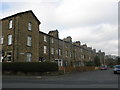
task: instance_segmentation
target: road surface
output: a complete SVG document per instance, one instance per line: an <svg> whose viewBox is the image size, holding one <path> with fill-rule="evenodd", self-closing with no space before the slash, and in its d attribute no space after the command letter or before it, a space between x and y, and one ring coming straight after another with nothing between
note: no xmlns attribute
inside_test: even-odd
<svg viewBox="0 0 120 90"><path fill-rule="evenodd" d="M25 76L3 76L3 80L2 78L3 84L3 88L118 88L118 76L120 75L116 74L113 74L113 70L111 69L107 70L100 71L102 70L95 71L81 72L76 72L72 73L59 76L27 76L29 77Z"/></svg>

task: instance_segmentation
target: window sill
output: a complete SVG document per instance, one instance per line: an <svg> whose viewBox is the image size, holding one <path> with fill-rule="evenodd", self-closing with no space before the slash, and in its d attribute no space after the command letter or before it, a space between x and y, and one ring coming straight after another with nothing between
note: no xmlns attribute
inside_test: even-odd
<svg viewBox="0 0 120 90"><path fill-rule="evenodd" d="M25 45L28 47L32 47L33 46Z"/></svg>
<svg viewBox="0 0 120 90"><path fill-rule="evenodd" d="M6 46L12 46L12 44L8 45Z"/></svg>
<svg viewBox="0 0 120 90"><path fill-rule="evenodd" d="M27 30L31 32L33 31L31 30Z"/></svg>

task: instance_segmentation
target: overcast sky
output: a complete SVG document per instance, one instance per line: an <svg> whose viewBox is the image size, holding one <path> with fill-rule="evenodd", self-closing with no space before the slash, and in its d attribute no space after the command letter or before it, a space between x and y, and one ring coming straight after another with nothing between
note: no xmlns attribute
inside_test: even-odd
<svg viewBox="0 0 120 90"><path fill-rule="evenodd" d="M87 44L87 46L94 48L92 49L100 50L106 53L107 54L118 55L118 1L120 0L2 0L0 3L0 18L6 17L14 14L19 12L23 12L28 10L32 10L37 17L40 21L41 22L40 29L42 31L46 33L47 33L51 30L59 29L59 35L60 39L62 39L68 36L71 36L73 41L80 41L82 45L83 44Z"/></svg>

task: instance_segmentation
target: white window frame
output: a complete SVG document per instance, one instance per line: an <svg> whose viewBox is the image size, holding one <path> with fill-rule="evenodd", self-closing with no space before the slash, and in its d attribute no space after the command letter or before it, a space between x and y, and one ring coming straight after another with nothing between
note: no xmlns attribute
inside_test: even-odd
<svg viewBox="0 0 120 90"><path fill-rule="evenodd" d="M32 46L32 38L33 37L29 36L27 38L27 46Z"/></svg>
<svg viewBox="0 0 120 90"><path fill-rule="evenodd" d="M66 57L68 57L68 51L66 51Z"/></svg>
<svg viewBox="0 0 120 90"><path fill-rule="evenodd" d="M54 48L51 48L51 54L54 54Z"/></svg>
<svg viewBox="0 0 120 90"><path fill-rule="evenodd" d="M0 43L2 46L4 39L2 36L0 39Z"/></svg>
<svg viewBox="0 0 120 90"><path fill-rule="evenodd" d="M44 46L44 54L48 53L47 52L47 46Z"/></svg>
<svg viewBox="0 0 120 90"><path fill-rule="evenodd" d="M32 29L32 23L30 21L28 24L28 30L31 31Z"/></svg>
<svg viewBox="0 0 120 90"><path fill-rule="evenodd" d="M73 53L75 53L75 57L77 57L76 53L77 55L76 50L75 48L75 52Z"/></svg>
<svg viewBox="0 0 120 90"><path fill-rule="evenodd" d="M11 29L13 24L13 21L11 19L9 22L9 29Z"/></svg>
<svg viewBox="0 0 120 90"><path fill-rule="evenodd" d="M51 39L51 43L54 43L54 39L52 37Z"/></svg>
<svg viewBox="0 0 120 90"><path fill-rule="evenodd" d="M7 62L11 62L12 60L12 52L7 52Z"/></svg>
<svg viewBox="0 0 120 90"><path fill-rule="evenodd" d="M48 36L44 35L44 42L47 42L47 37Z"/></svg>
<svg viewBox="0 0 120 90"><path fill-rule="evenodd" d="M56 50L56 54L58 54L58 50Z"/></svg>
<svg viewBox="0 0 120 90"><path fill-rule="evenodd" d="M8 35L8 45L12 45L12 35Z"/></svg>
<svg viewBox="0 0 120 90"><path fill-rule="evenodd" d="M32 54L30 53L26 53L27 61L27 62L31 62L32 60Z"/></svg>
<svg viewBox="0 0 120 90"><path fill-rule="evenodd" d="M84 59L84 55L81 55L81 58Z"/></svg>
<svg viewBox="0 0 120 90"><path fill-rule="evenodd" d="M63 50L59 49L59 56L61 56L61 51Z"/></svg>

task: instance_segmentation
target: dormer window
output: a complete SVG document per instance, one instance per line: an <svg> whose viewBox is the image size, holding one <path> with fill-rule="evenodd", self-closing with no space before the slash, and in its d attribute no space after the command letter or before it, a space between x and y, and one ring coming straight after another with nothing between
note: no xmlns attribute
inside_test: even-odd
<svg viewBox="0 0 120 90"><path fill-rule="evenodd" d="M29 21L28 26L28 30L31 31L32 29L32 25Z"/></svg>

